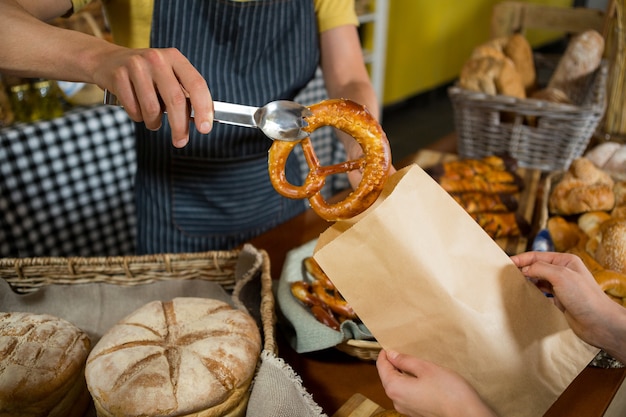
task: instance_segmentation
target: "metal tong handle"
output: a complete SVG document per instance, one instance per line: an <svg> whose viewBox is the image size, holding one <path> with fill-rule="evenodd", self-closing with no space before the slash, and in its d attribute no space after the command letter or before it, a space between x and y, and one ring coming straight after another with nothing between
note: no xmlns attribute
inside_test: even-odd
<svg viewBox="0 0 626 417"><path fill-rule="evenodd" d="M214 109L214 119L219 122L234 125L248 127L258 127L257 123L255 120L255 113L260 109L257 107L249 106L229 103L216 101L213 101ZM120 102L114 94L107 90L104 90L104 104L121 106ZM194 112L191 108L190 118L194 118Z"/></svg>

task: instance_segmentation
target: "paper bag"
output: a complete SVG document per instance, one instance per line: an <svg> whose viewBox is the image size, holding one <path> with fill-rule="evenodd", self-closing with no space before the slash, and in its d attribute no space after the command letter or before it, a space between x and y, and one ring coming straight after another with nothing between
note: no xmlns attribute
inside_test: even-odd
<svg viewBox="0 0 626 417"><path fill-rule="evenodd" d="M561 311L521 274L506 254L446 192L416 164L393 174L376 205L351 222L337 223L320 236L314 257L383 347L423 358L457 371L470 382L488 404L501 416L540 417L599 351L580 340L569 327Z"/></svg>

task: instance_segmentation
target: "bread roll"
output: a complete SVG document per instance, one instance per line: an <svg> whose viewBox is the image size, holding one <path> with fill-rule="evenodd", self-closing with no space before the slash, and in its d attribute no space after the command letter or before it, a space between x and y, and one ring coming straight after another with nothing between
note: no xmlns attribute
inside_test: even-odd
<svg viewBox="0 0 626 417"><path fill-rule="evenodd" d="M167 302L156 301L147 304L129 315L108 331L96 345L87 360L86 377L89 390L93 399L99 417L154 416L188 416L201 417L245 415L249 387L255 372L261 348L261 336L256 323L250 315L218 300L191 297L174 299Z"/></svg>
<svg viewBox="0 0 626 417"><path fill-rule="evenodd" d="M520 76L511 60L507 57L487 56L478 57L467 60L461 70L459 82L460 87L473 91L486 93L492 95L500 94L507 95L519 98L525 98L525 90Z"/></svg>
<svg viewBox="0 0 626 417"><path fill-rule="evenodd" d="M626 274L626 219L614 219L604 222L600 225L597 237L598 242L595 253L595 258L604 268Z"/></svg>
<svg viewBox="0 0 626 417"><path fill-rule="evenodd" d="M548 219L547 224L547 228L554 245L556 252L564 252L577 245L583 236L583 232L576 223L569 222L564 218L560 216L553 216Z"/></svg>
<svg viewBox="0 0 626 417"><path fill-rule="evenodd" d="M86 333L67 321L50 315L19 312L0 313L0 415L6 416L37 417L41 416L78 417L84 414L89 403L89 398L84 377L84 367L90 348L90 341Z"/></svg>
<svg viewBox="0 0 626 417"><path fill-rule="evenodd" d="M608 211L614 208L615 202L613 190L614 182L610 176L598 168L590 161L583 157L573 161L569 169L558 183L554 185L549 197L548 204L550 213L557 215L567 215L578 214L593 211Z"/></svg>
<svg viewBox="0 0 626 417"><path fill-rule="evenodd" d="M588 30L574 36L569 42L567 47L548 83L548 87L556 88L564 92L568 97L573 98L585 85L587 81L587 77L595 71L600 65L604 50L604 39L601 34L594 30Z"/></svg>
<svg viewBox="0 0 626 417"><path fill-rule="evenodd" d="M512 34L503 47L503 53L512 60L521 78L524 88L528 91L534 88L536 81L536 72L532 48L526 38L521 34Z"/></svg>

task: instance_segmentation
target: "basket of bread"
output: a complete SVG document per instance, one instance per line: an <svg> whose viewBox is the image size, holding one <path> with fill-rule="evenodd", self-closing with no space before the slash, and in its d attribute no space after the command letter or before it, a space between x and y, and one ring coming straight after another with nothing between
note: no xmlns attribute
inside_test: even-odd
<svg viewBox="0 0 626 417"><path fill-rule="evenodd" d="M607 61L603 59L605 38L596 29L587 29L571 36L562 55L535 54L524 33L515 33L499 36L475 47L463 66L457 83L447 90L452 103L458 140L458 153L463 157L479 158L494 154L508 154L514 157L522 167L550 171L566 169L574 159L582 155L604 114L606 106Z"/></svg>
<svg viewBox="0 0 626 417"><path fill-rule="evenodd" d="M131 415L153 416L245 415L253 381L266 354L275 354L273 294L267 254L249 245L237 250L121 257L0 259L0 308L0 338L3 354L0 360L0 415L126 416Z"/></svg>

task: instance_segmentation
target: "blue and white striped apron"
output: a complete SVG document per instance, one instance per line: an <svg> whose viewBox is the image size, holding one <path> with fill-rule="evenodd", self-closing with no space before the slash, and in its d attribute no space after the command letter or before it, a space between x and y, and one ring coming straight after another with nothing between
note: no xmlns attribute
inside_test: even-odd
<svg viewBox="0 0 626 417"><path fill-rule="evenodd" d="M258 130L215 123L210 135L201 135L191 126L189 145L179 150L171 145L170 129L165 117L162 128L157 131L149 131L141 124L137 125L137 144L138 170L136 182L138 224L137 249L139 253L184 252L230 249L300 213L305 207L301 201L285 199L277 194L270 184L267 168L267 152L272 142ZM152 47L176 47L192 62L207 81L214 100L258 106L279 99L292 99L313 76L319 60L318 32L312 0L260 0L244 2L234 2L227 0L155 0L151 39ZM287 171L290 181L301 182L300 168L295 158L290 158Z"/></svg>

